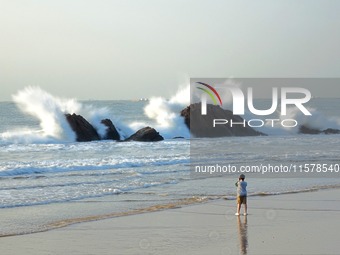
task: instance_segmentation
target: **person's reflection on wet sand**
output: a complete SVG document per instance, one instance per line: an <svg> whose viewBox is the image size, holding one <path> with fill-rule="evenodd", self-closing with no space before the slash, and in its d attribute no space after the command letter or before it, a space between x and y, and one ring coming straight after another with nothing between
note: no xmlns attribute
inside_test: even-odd
<svg viewBox="0 0 340 255"><path fill-rule="evenodd" d="M248 229L247 222L247 216L244 216L244 217L242 220L240 215L237 219L239 235L239 240L240 254L242 255L246 255L247 253L248 244L248 240L247 227Z"/></svg>

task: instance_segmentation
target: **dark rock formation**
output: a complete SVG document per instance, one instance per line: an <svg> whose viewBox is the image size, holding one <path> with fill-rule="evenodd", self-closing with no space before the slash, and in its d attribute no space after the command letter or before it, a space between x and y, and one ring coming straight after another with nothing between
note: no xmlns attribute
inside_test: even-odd
<svg viewBox="0 0 340 255"><path fill-rule="evenodd" d="M100 140L100 138L95 128L85 119L80 115L72 114L65 114L66 118L72 129L76 134L76 140L79 142L91 141Z"/></svg>
<svg viewBox="0 0 340 255"><path fill-rule="evenodd" d="M304 134L320 134L321 132L321 130L310 128L303 125L302 124L299 128L299 133Z"/></svg>
<svg viewBox="0 0 340 255"><path fill-rule="evenodd" d="M310 128L304 125L301 125L299 128L299 133L302 134L340 134L340 130L336 129L329 128L324 130L314 129L315 128Z"/></svg>
<svg viewBox="0 0 340 255"><path fill-rule="evenodd" d="M76 140L79 142L83 142L101 140L101 139L96 129L84 118L80 115L74 114L65 114L66 118L72 129L76 134ZM164 138L154 129L150 127L146 127L139 130L124 141L134 141L151 142L164 140ZM102 139L108 139L115 140L119 141L121 137L120 136L117 130L110 119L105 119L100 122L107 127L106 134Z"/></svg>
<svg viewBox="0 0 340 255"><path fill-rule="evenodd" d="M164 139L154 128L148 127L146 127L139 130L124 141L135 141L148 142L152 142L164 140Z"/></svg>
<svg viewBox="0 0 340 255"><path fill-rule="evenodd" d="M184 119L184 122L190 131L190 109L194 109L195 105L196 104L192 104L190 105L181 111L180 114Z"/></svg>
<svg viewBox="0 0 340 255"><path fill-rule="evenodd" d="M196 103L189 106L181 111L181 116L184 117L184 121L187 126L190 130L191 134L197 137L213 137L236 136L255 136L266 135L266 134L259 132L248 126L247 122L244 119L237 115L233 115L231 111L222 109L221 107L209 104L207 106L207 115L201 115L201 103ZM221 119L229 121L227 124L213 126L213 119ZM236 123L231 126L230 124L231 122ZM236 124L241 123L243 124Z"/></svg>
<svg viewBox="0 0 340 255"><path fill-rule="evenodd" d="M340 134L340 130L336 129L328 128L328 129L321 131L325 134Z"/></svg>
<svg viewBox="0 0 340 255"><path fill-rule="evenodd" d="M106 135L101 139L108 140L120 140L120 136L117 130L110 119L105 119L100 122L106 126L107 126L106 133Z"/></svg>

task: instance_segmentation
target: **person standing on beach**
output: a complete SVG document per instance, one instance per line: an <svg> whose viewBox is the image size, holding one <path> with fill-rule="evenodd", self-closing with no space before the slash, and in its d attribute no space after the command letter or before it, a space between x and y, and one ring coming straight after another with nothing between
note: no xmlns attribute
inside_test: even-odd
<svg viewBox="0 0 340 255"><path fill-rule="evenodd" d="M235 183L235 185L237 188L237 211L234 215L239 216L240 214L241 206L243 203L244 207L244 215L247 215L247 191L246 186L247 188L247 182L243 180L245 180L245 176L246 175L242 174L239 176L239 180Z"/></svg>

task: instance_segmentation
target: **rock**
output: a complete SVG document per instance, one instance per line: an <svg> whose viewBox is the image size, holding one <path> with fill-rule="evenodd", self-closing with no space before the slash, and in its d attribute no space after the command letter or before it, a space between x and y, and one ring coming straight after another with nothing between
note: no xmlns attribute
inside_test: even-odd
<svg viewBox="0 0 340 255"><path fill-rule="evenodd" d="M336 129L328 128L328 129L321 131L325 134L340 134L340 130Z"/></svg>
<svg viewBox="0 0 340 255"><path fill-rule="evenodd" d="M222 109L221 107L209 104L207 106L207 115L201 115L201 103L196 103L189 106L181 111L181 116L184 117L184 121L187 126L190 130L191 134L197 137L213 137L236 136L255 136L266 135L266 134L259 132L248 126L247 122L245 122L245 125L241 124L236 124L231 127L230 123L231 119L233 123L243 123L244 119L237 115L233 115L232 111ZM213 119L225 119L229 121L229 123L224 125L218 125L215 127L213 127Z"/></svg>
<svg viewBox="0 0 340 255"><path fill-rule="evenodd" d="M120 140L120 136L117 130L110 119L105 119L100 122L106 126L107 126L106 133L106 135L101 139L108 140Z"/></svg>
<svg viewBox="0 0 340 255"><path fill-rule="evenodd" d="M85 119L80 115L74 114L74 112L71 116L71 114L65 114L66 118L72 129L76 134L77 139L75 139L79 142L82 142L100 140L100 137L97 132L95 128Z"/></svg>
<svg viewBox="0 0 340 255"><path fill-rule="evenodd" d="M132 135L128 138L123 141L135 141L148 142L152 142L164 140L164 139L154 128L148 127L144 127L136 132L136 133Z"/></svg>
<svg viewBox="0 0 340 255"><path fill-rule="evenodd" d="M324 130L314 129L315 128L310 128L304 125L301 125L299 128L299 133L302 134L340 134L340 130L336 129L329 128Z"/></svg>
<svg viewBox="0 0 340 255"><path fill-rule="evenodd" d="M304 134L318 134L322 133L322 131L317 129L310 128L304 125L301 125L299 128L299 133Z"/></svg>
<svg viewBox="0 0 340 255"><path fill-rule="evenodd" d="M190 131L190 109L194 107L194 106L192 103L191 105L187 107L180 112L180 115L184 118L184 122Z"/></svg>
<svg viewBox="0 0 340 255"><path fill-rule="evenodd" d="M72 129L76 133L77 141L79 142L83 142L101 140L101 139L96 129L84 118L80 115L74 114L65 114L66 118ZM146 127L139 130L124 141L136 141L151 142L164 140L164 138L154 129L150 127ZM120 140L120 136L117 130L110 119L104 119L100 122L107 127L106 134L102 139Z"/></svg>

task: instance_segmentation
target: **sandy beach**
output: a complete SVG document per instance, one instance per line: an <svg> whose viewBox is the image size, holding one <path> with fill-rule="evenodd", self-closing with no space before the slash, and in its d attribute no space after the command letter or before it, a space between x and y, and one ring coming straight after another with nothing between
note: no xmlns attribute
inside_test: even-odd
<svg viewBox="0 0 340 255"><path fill-rule="evenodd" d="M339 217L340 213L340 189L330 189L311 192L249 198L249 216L235 216L235 201L229 200L216 200L206 203L187 206L156 212L133 215L91 222L76 224L66 227L45 232L18 236L0 238L0 254L8 255L13 254L39 255L54 254L315 254L339 254L339 246L338 242L340 225Z"/></svg>

